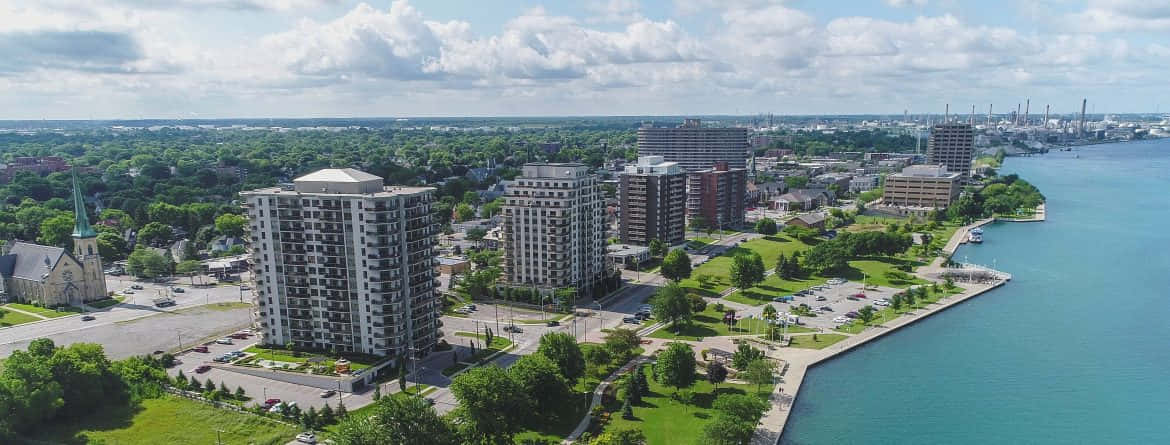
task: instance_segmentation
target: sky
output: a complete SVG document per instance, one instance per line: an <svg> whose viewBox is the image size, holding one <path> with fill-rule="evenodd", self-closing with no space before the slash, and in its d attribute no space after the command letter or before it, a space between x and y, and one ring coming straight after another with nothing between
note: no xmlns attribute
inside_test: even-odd
<svg viewBox="0 0 1170 445"><path fill-rule="evenodd" d="M85 0L0 0L0 119L78 119L314 117L785 114L863 114L942 113L947 103L953 113L1008 111L1030 98L1032 113L1042 113L1047 103L1055 113L1077 112L1084 97L1096 113L1170 112L1170 0L583 0L556 2L516 0Z"/></svg>

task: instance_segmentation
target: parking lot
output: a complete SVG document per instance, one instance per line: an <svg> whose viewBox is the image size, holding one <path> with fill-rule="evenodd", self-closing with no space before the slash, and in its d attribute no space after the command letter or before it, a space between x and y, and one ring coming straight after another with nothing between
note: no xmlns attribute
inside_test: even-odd
<svg viewBox="0 0 1170 445"><path fill-rule="evenodd" d="M321 397L322 389L238 373L214 367L202 373L198 373L194 370L202 365L219 365L213 361L217 357L233 351L241 351L256 343L256 336L243 340L233 340L233 344L227 345L218 344L213 342L206 345L208 353L189 351L177 356L182 363L167 371L169 375L174 376L181 370L189 378L194 375L201 382L211 379L217 386L222 382L233 392L238 386L243 388L248 396L252 398L251 403L261 403L268 398L276 398L286 402L294 402L303 409L310 407L321 408L327 403L336 409L339 399L337 394L325 398ZM341 393L339 398L351 409L368 404L372 399L372 388L364 393Z"/></svg>
<svg viewBox="0 0 1170 445"><path fill-rule="evenodd" d="M875 309L883 308L874 304L877 300L891 298L893 294L902 291L901 289L873 286L867 286L863 292L861 283L852 282L836 285L827 285L821 290L814 290L812 295L797 296L792 303L771 303L781 312L789 312L794 305L806 304L814 310L816 317L800 317L801 325L812 328L819 328L828 332L842 323L834 322L834 318L841 316L848 312L857 310L867 305L873 305ZM860 293L864 294L865 298L850 299L849 297ZM822 311L818 309L827 305L832 311ZM816 301L820 297L824 297L823 301Z"/></svg>

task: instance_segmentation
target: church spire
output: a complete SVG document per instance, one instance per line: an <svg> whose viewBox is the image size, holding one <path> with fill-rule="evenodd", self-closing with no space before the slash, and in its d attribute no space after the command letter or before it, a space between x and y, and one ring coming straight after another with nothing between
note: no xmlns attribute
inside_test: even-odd
<svg viewBox="0 0 1170 445"><path fill-rule="evenodd" d="M75 217L75 227L72 233L73 238L91 238L96 237L96 233L89 222L84 202L78 180L75 166L72 171L74 209Z"/></svg>

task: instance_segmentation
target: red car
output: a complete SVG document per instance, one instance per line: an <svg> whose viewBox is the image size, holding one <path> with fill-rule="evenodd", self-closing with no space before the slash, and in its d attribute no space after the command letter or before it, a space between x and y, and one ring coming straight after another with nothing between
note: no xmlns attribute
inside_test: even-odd
<svg viewBox="0 0 1170 445"><path fill-rule="evenodd" d="M203 353L207 353L210 351L209 350L207 346L198 346L192 349L195 352Z"/></svg>
<svg viewBox="0 0 1170 445"><path fill-rule="evenodd" d="M867 296L863 293L858 293L853 295L853 296L859 298L867 298Z"/></svg>
<svg viewBox="0 0 1170 445"><path fill-rule="evenodd" d="M249 338L247 334L239 333L234 333L229 336L230 338L237 339L245 339Z"/></svg>
<svg viewBox="0 0 1170 445"><path fill-rule="evenodd" d="M276 398L272 398L266 400L263 405L264 408L269 408L276 405L280 404L282 402L281 399Z"/></svg>
<svg viewBox="0 0 1170 445"><path fill-rule="evenodd" d="M202 365L198 367L197 366L196 371L198 373L204 373L210 370L212 368L208 365Z"/></svg>

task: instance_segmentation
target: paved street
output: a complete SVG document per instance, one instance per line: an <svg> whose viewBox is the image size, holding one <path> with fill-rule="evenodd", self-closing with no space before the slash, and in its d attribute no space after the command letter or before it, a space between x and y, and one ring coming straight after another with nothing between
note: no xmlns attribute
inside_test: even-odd
<svg viewBox="0 0 1170 445"><path fill-rule="evenodd" d="M70 316L0 329L0 357L6 357L14 350L25 348L32 339L48 337L61 346L77 342L92 342L102 344L110 358L115 359L149 353L156 350L177 350L180 340L186 344L221 333L245 327L250 323L249 308L196 308L209 303L240 302L239 286L217 286L198 288L190 287L186 278L180 284L187 292L175 294L176 306L156 309L151 302L165 286L151 283L135 282L126 277L107 277L107 288L119 293L135 283L145 288L127 296L123 304L90 312L96 319L88 322L82 321L80 316Z"/></svg>

